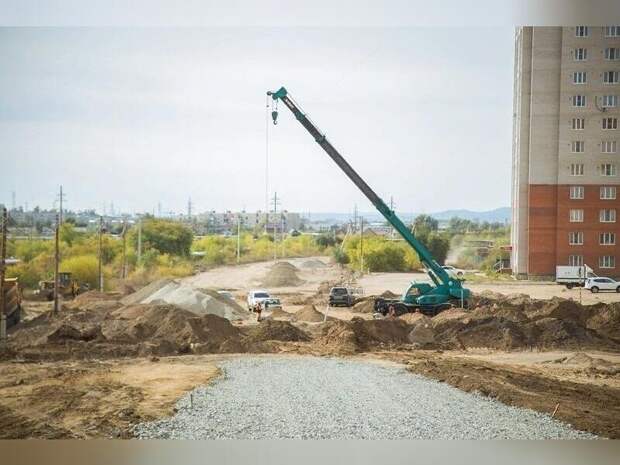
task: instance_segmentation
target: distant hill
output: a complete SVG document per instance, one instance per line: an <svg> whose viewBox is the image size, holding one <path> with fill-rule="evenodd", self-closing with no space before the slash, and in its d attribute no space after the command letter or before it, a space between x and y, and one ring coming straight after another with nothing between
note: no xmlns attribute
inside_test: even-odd
<svg viewBox="0 0 620 465"><path fill-rule="evenodd" d="M464 209L456 210L449 210L431 213L429 215L441 221L446 221L453 217L474 221L503 222L509 222L511 218L511 207L501 207L492 210L484 211L473 211ZM335 212L329 213L318 212L314 213L310 212L309 216L311 221L315 221L333 224L346 222L353 219L352 213L339 213ZM358 215L364 217L365 221L371 222L384 220L378 212L359 212ZM420 214L418 213L397 212L401 219L406 222L413 221L411 220ZM308 214L305 215L307 219Z"/></svg>

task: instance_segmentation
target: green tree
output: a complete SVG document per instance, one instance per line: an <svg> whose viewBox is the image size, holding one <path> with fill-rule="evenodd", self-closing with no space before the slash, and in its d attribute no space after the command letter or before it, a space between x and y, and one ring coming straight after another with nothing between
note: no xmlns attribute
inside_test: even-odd
<svg viewBox="0 0 620 465"><path fill-rule="evenodd" d="M189 256L191 247L193 240L193 233L191 229L180 223L167 220L153 219L152 220L144 221L142 227L142 239L145 249L152 248L163 254L167 254L181 256ZM137 236L133 235L134 246L137 246Z"/></svg>
<svg viewBox="0 0 620 465"><path fill-rule="evenodd" d="M414 219L413 226L415 235L418 236L427 235L438 230L438 221L432 217L428 215L423 214L418 216Z"/></svg>

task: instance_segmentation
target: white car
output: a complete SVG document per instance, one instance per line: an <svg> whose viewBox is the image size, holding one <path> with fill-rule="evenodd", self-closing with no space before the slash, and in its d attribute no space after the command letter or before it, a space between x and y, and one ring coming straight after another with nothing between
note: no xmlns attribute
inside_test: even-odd
<svg viewBox="0 0 620 465"><path fill-rule="evenodd" d="M590 290L593 293L597 293L600 291L614 291L620 293L620 282L607 277L592 277L586 279L585 288Z"/></svg>
<svg viewBox="0 0 620 465"><path fill-rule="evenodd" d="M465 272L464 270L453 267L455 266L447 265L442 266L442 267L447 273L453 277L455 277L458 279L462 278L464 276Z"/></svg>
<svg viewBox="0 0 620 465"><path fill-rule="evenodd" d="M247 300L248 310L252 311L254 306L259 303L264 305L264 302L271 298L269 294L266 290L252 290L248 293Z"/></svg>

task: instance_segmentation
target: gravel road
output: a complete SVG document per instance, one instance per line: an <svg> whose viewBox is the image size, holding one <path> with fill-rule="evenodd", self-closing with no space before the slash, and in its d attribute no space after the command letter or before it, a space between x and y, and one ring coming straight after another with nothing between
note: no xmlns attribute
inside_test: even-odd
<svg viewBox="0 0 620 465"><path fill-rule="evenodd" d="M278 439L283 438L320 439L522 439L591 438L595 436L577 431L538 412L511 407L478 395L469 394L442 383L409 373L400 367L367 362L325 358L245 357L221 362L224 375L210 386L198 388L178 401L178 413L168 419L136 425L133 433L140 438L205 439Z"/></svg>

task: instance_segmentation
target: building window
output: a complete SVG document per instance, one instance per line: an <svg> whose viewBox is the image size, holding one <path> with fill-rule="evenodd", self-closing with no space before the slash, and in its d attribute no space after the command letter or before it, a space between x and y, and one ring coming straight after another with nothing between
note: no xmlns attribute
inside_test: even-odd
<svg viewBox="0 0 620 465"><path fill-rule="evenodd" d="M571 209L569 213L569 221L572 222L583 222L584 214L584 213L583 209Z"/></svg>
<svg viewBox="0 0 620 465"><path fill-rule="evenodd" d="M587 49L583 48L576 48L574 51L574 60L577 61L583 61L587 60Z"/></svg>
<svg viewBox="0 0 620 465"><path fill-rule="evenodd" d="M582 186L570 186L570 188L569 195L570 199L584 199L584 187Z"/></svg>
<svg viewBox="0 0 620 465"><path fill-rule="evenodd" d="M616 221L616 210L614 209L601 209L599 213L599 221L603 223L615 223Z"/></svg>
<svg viewBox="0 0 620 465"><path fill-rule="evenodd" d="M583 266L583 256L581 255L569 255L568 265L571 266Z"/></svg>
<svg viewBox="0 0 620 465"><path fill-rule="evenodd" d="M601 144L601 152L604 153L616 153L617 144L616 141L602 141Z"/></svg>
<svg viewBox="0 0 620 465"><path fill-rule="evenodd" d="M600 257L599 258L599 268L615 268L615 256L602 256Z"/></svg>
<svg viewBox="0 0 620 465"><path fill-rule="evenodd" d="M604 163L600 165L600 171L602 176L616 176L616 167L614 164L610 163Z"/></svg>
<svg viewBox="0 0 620 465"><path fill-rule="evenodd" d="M575 95L571 97L572 105L574 107L585 107L586 105L586 96L584 95Z"/></svg>
<svg viewBox="0 0 620 465"><path fill-rule="evenodd" d="M570 175L573 176L583 176L584 174L584 164L571 164L570 167Z"/></svg>
<svg viewBox="0 0 620 465"><path fill-rule="evenodd" d="M585 127L585 119L583 118L573 118L571 128L574 130L583 130Z"/></svg>
<svg viewBox="0 0 620 465"><path fill-rule="evenodd" d="M602 98L602 107L605 108L609 108L618 106L618 95L604 95Z"/></svg>
<svg viewBox="0 0 620 465"><path fill-rule="evenodd" d="M604 33L605 37L620 37L620 26L606 26L604 29Z"/></svg>
<svg viewBox="0 0 620 465"><path fill-rule="evenodd" d="M615 245L615 233L611 232L606 232L604 233L600 233L599 236L599 245Z"/></svg>
<svg viewBox="0 0 620 465"><path fill-rule="evenodd" d="M573 84L583 84L587 83L587 73L584 71L573 72Z"/></svg>
<svg viewBox="0 0 620 465"><path fill-rule="evenodd" d="M583 153L585 148L585 144L584 141L573 141L571 147L572 154L573 153Z"/></svg>
<svg viewBox="0 0 620 465"><path fill-rule="evenodd" d="M610 47L605 49L605 59L611 61L619 60L620 58L620 49L618 48Z"/></svg>
<svg viewBox="0 0 620 465"><path fill-rule="evenodd" d="M617 84L619 79L619 72L617 71L605 71L603 74L603 83L608 84Z"/></svg>
<svg viewBox="0 0 620 465"><path fill-rule="evenodd" d="M570 232L569 235L569 245L583 245L583 232Z"/></svg>
<svg viewBox="0 0 620 465"><path fill-rule="evenodd" d="M602 129L605 130L613 130L617 129L618 125L618 120L619 119L610 117L611 118L603 118L602 123Z"/></svg>
<svg viewBox="0 0 620 465"><path fill-rule="evenodd" d="M603 200L612 200L616 199L616 186L601 186L600 189L600 199Z"/></svg>
<svg viewBox="0 0 620 465"><path fill-rule="evenodd" d="M589 27L587 26L577 26L575 29L575 36L578 37L588 37L589 33Z"/></svg>

